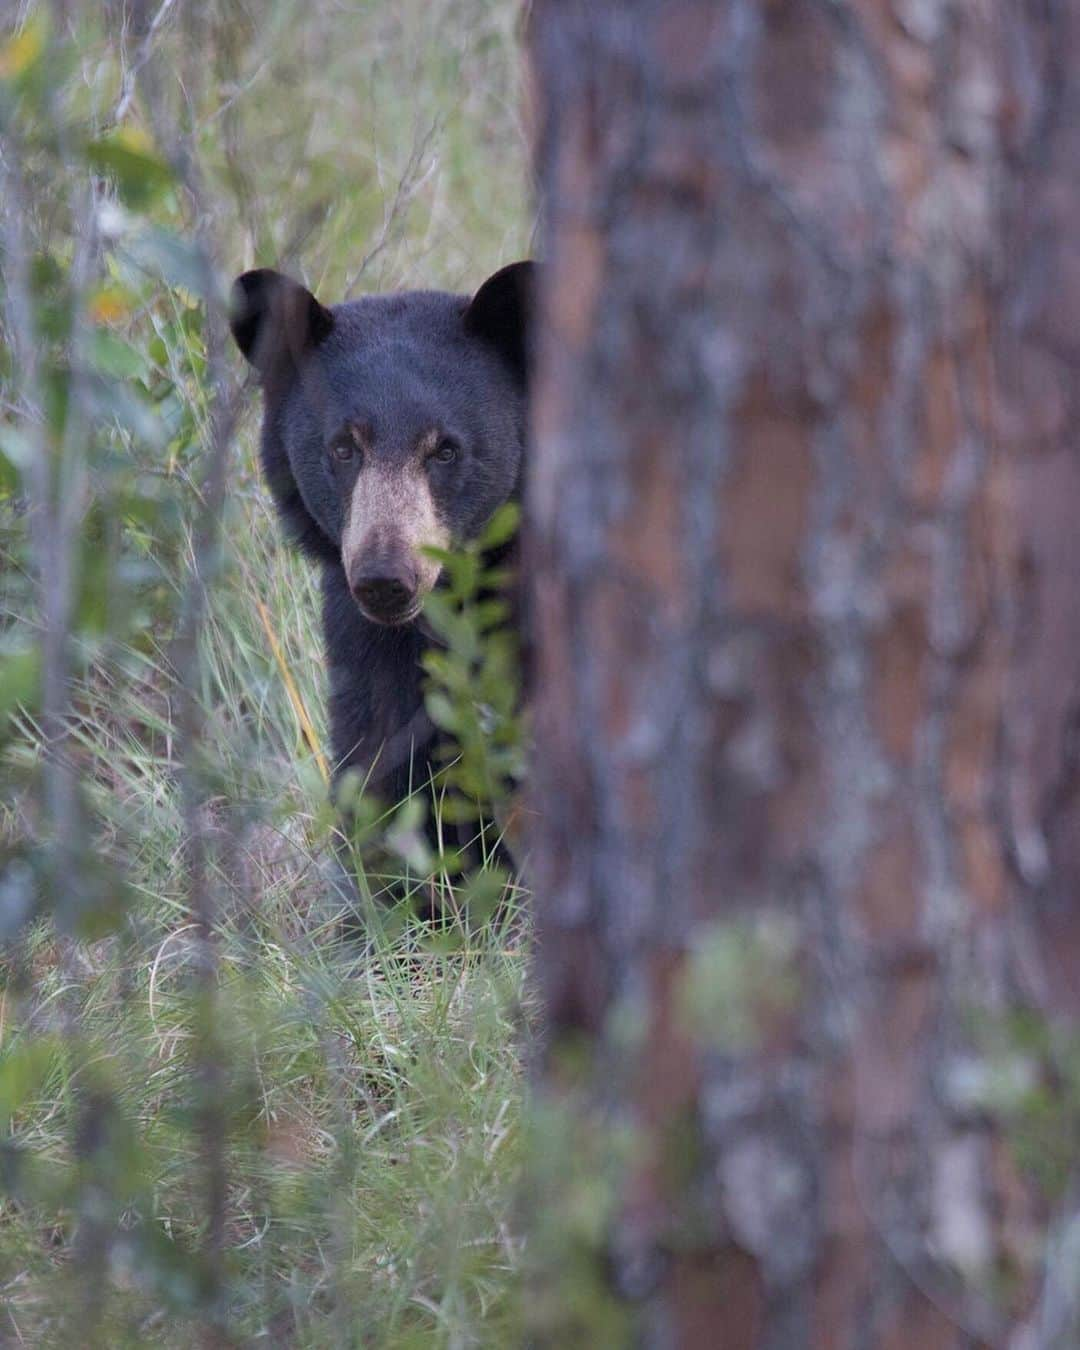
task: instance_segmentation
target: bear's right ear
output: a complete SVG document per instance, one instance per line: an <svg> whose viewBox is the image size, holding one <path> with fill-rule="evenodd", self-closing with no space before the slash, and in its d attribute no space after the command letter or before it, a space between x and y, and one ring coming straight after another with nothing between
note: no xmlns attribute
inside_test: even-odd
<svg viewBox="0 0 1080 1350"><path fill-rule="evenodd" d="M264 377L282 372L287 366L296 365L307 350L319 345L333 329L334 317L303 285L271 269L258 269L243 273L233 284L230 299L230 325L233 336L242 354Z"/></svg>

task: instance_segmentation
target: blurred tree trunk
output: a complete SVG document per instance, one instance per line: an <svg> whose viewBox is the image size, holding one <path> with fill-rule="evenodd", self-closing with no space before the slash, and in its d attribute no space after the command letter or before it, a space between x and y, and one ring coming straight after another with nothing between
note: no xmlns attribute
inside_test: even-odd
<svg viewBox="0 0 1080 1350"><path fill-rule="evenodd" d="M1075 442L1080 332L1080 18L1075 5L922 3L796 4L758 0L533 0L530 27L546 237L529 522L538 665L533 858L544 1035L537 1068L533 1327L538 1343L706 1347L1035 1347L1079 1344L1068 1141L1057 1182L1037 1188L1019 1171L999 1084L1013 1084L1013 1105L1061 1070L1054 1049L1080 994L1080 460ZM1011 1013L1036 1010L1037 1034L1013 1046Z"/></svg>

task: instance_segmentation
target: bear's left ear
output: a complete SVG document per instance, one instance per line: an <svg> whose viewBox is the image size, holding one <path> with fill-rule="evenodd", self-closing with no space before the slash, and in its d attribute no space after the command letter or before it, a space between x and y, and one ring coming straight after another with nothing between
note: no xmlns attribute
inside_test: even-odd
<svg viewBox="0 0 1080 1350"><path fill-rule="evenodd" d="M502 268L484 282L466 308L464 316L466 331L488 343L500 353L514 372L523 382L526 378L529 347L529 334L537 266L533 261L521 261Z"/></svg>

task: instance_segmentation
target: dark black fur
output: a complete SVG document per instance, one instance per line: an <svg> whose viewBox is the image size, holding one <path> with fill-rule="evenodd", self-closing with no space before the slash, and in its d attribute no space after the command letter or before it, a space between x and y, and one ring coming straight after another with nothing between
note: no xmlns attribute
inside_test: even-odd
<svg viewBox="0 0 1080 1350"><path fill-rule="evenodd" d="M357 606L342 564L340 540L351 486L349 472L334 462L330 448L343 423L361 423L371 434L371 453L392 459L404 456L426 428L442 428L458 448L455 463L430 469L431 495L455 542L474 538L500 504L519 495L523 473L527 414L526 347L532 264L521 263L494 274L473 298L438 292L418 292L365 298L326 309L301 285L268 270L245 273L233 286L232 331L241 351L260 373L265 400L260 454L268 486L291 537L322 569L323 619L329 678L331 735L335 778L355 768L382 800L393 803L428 780L436 734L423 709L421 658L428 643L421 620L390 627L372 622Z"/></svg>

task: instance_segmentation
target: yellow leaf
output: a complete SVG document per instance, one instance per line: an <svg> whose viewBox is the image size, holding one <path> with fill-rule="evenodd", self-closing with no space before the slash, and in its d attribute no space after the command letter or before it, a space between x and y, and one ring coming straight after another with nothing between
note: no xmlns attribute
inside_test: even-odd
<svg viewBox="0 0 1080 1350"><path fill-rule="evenodd" d="M146 155L154 153L154 143L146 129L138 125L128 123L116 130L112 137L112 141L133 152Z"/></svg>
<svg viewBox="0 0 1080 1350"><path fill-rule="evenodd" d="M13 79L22 75L39 59L45 48L47 36L46 20L41 16L37 16L29 21L23 29L0 47L0 79Z"/></svg>
<svg viewBox="0 0 1080 1350"><path fill-rule="evenodd" d="M102 287L89 297L87 309L89 320L95 324L109 324L118 322L129 316L131 307L127 294L119 287Z"/></svg>

